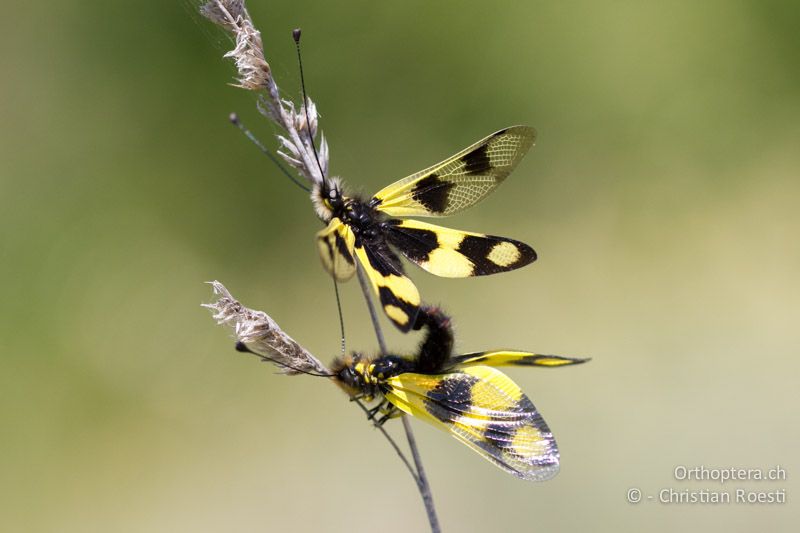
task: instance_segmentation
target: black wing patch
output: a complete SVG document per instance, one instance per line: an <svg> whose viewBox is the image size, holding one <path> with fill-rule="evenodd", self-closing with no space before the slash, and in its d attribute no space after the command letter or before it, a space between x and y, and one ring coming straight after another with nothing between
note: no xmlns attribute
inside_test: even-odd
<svg viewBox="0 0 800 533"><path fill-rule="evenodd" d="M475 176L489 173L493 167L488 151L488 145L484 144L463 157L463 161L465 165L463 170L468 175Z"/></svg>
<svg viewBox="0 0 800 533"><path fill-rule="evenodd" d="M504 366L535 366L551 368L586 363L590 358L577 358L554 355L546 355L510 350L496 350L492 351L469 353L450 357L443 368L448 369L465 368L471 366L484 365L493 367Z"/></svg>
<svg viewBox="0 0 800 533"><path fill-rule="evenodd" d="M389 243L394 246L407 258L429 272L442 277L467 277L493 274L517 269L537 260L536 252L528 245L519 241L502 237L461 231L412 220L401 220L393 219L384 223L384 231Z"/></svg>
<svg viewBox="0 0 800 533"><path fill-rule="evenodd" d="M436 173L433 173L421 179L416 183L411 191L411 198L432 213L444 213L450 204L450 192L455 186L454 182L440 179Z"/></svg>
<svg viewBox="0 0 800 533"><path fill-rule="evenodd" d="M385 313L390 319L401 331L406 332L410 330L415 322L419 307L420 299L417 288L404 273L399 258L385 244L369 245L356 244L355 251L360 263L364 267L375 293L379 298Z"/></svg>
<svg viewBox="0 0 800 533"><path fill-rule="evenodd" d="M498 370L485 366L475 366L451 373L436 375L405 373L386 379L386 398L399 409L422 419L449 432L456 438L501 468L523 479L541 481L553 477L558 471L559 455L556 443L547 425L531 401L512 380Z"/></svg>
<svg viewBox="0 0 800 533"><path fill-rule="evenodd" d="M477 142L446 160L389 185L374 195L372 206L390 216L448 216L465 209L480 201L489 194L511 173L534 143L536 136L535 129L524 126L514 126L496 132Z"/></svg>

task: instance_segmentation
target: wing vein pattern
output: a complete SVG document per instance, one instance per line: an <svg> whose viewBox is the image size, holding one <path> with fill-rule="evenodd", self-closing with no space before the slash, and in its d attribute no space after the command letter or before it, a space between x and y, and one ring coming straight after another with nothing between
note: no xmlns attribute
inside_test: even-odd
<svg viewBox="0 0 800 533"><path fill-rule="evenodd" d="M480 201L494 190L514 169L535 142L536 133L533 128L526 126L513 126L494 133L447 159L439 163L391 184L373 196L376 208L392 216L448 216L466 209Z"/></svg>
<svg viewBox="0 0 800 533"><path fill-rule="evenodd" d="M498 370L487 366L473 366L459 371L437 375L405 373L387 379L386 398L401 410L444 430L494 464L520 478L539 481L553 477L558 472L559 454L555 440L547 425L531 401L511 379Z"/></svg>

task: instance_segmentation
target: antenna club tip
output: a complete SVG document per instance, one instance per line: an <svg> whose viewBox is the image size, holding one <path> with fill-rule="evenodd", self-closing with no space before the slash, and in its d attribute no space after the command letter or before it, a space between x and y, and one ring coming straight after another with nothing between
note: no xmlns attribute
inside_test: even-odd
<svg viewBox="0 0 800 533"><path fill-rule="evenodd" d="M236 351L240 352L247 353L247 352L252 353L250 349L241 341L237 341L236 345L235 346Z"/></svg>
<svg viewBox="0 0 800 533"><path fill-rule="evenodd" d="M295 43L299 43L301 36L301 28L297 28L292 31L292 35L295 42Z"/></svg>
<svg viewBox="0 0 800 533"><path fill-rule="evenodd" d="M237 113L233 112L229 114L229 120L232 124L237 125L239 125L239 118Z"/></svg>

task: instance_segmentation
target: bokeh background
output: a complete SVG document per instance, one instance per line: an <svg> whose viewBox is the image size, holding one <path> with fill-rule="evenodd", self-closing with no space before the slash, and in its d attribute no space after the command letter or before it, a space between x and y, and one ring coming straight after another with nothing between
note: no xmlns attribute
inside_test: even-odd
<svg viewBox="0 0 800 533"><path fill-rule="evenodd" d="M554 481L533 485L505 475L441 432L415 424L444 531L787 531L797 527L800 341L800 33L800 5L794 1L556 2L279 2L249 1L278 82L290 97L299 87L290 29L303 27L306 77L331 146L332 170L365 194L441 159L496 129L519 122L536 126L540 142L511 178L483 204L448 221L453 227L508 235L532 243L541 259L527 269L480 280L443 280L411 270L425 298L443 304L455 317L461 351L508 347L594 358L581 368L510 371L543 412L560 442L563 470ZM0 22L0 276L4 285L0 316L0 526L5 531L425 531L427 524L415 486L389 446L337 389L320 379L274 376L273 368L234 352L229 331L215 325L200 303L212 300L207 280L220 279L246 305L269 312L289 333L326 361L338 351L339 329L331 283L320 267L312 237L320 227L305 197L225 120L233 110L272 147L274 130L255 111L252 94L226 86L235 72L221 57L232 43L195 13L194 2L113 2L99 1L14 3ZM659 489L786 489L784 505L630 505L625 494L632 487L657 496ZM786 468L785 483L693 483L674 480L675 466ZM348 347L369 352L377 349L357 283L342 286ZM391 347L411 350L417 341L386 328Z"/></svg>

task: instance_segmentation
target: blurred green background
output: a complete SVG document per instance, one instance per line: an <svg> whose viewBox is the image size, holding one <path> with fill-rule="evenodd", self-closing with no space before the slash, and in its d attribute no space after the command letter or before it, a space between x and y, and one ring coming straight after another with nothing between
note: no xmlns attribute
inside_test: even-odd
<svg viewBox="0 0 800 533"><path fill-rule="evenodd" d="M331 146L332 171L366 194L441 159L496 129L519 122L536 126L540 142L511 178L483 204L446 222L454 227L506 235L532 243L541 259L529 268L481 280L442 280L411 269L425 299L441 303L455 316L460 351L505 347L594 357L583 367L509 372L541 409L561 444L562 472L550 483L525 483L499 471L441 432L415 424L444 531L787 531L797 526L800 344L800 179L800 6L797 2L712 0L701 2L249 2L278 82L289 97L299 93L290 29L303 27L306 78ZM229 331L215 325L200 303L213 299L206 281L219 278L246 305L269 312L290 334L326 361L336 353L340 339L331 283L319 265L312 235L320 228L307 199L226 121L232 110L273 147L273 129L255 111L252 95L228 86L234 68L220 57L232 45L187 2L16 3L0 21L0 255L4 294L0 311L0 527L6 531L425 531L427 524L415 486L388 445L336 388L318 379L274 376L272 368L234 352ZM630 489L787 489L784 505L630 505L625 494ZM788 481L753 483L680 482L672 476L676 466L786 468ZM356 282L342 287L349 348L371 352L377 349ZM416 342L387 328L391 346L410 350Z"/></svg>

